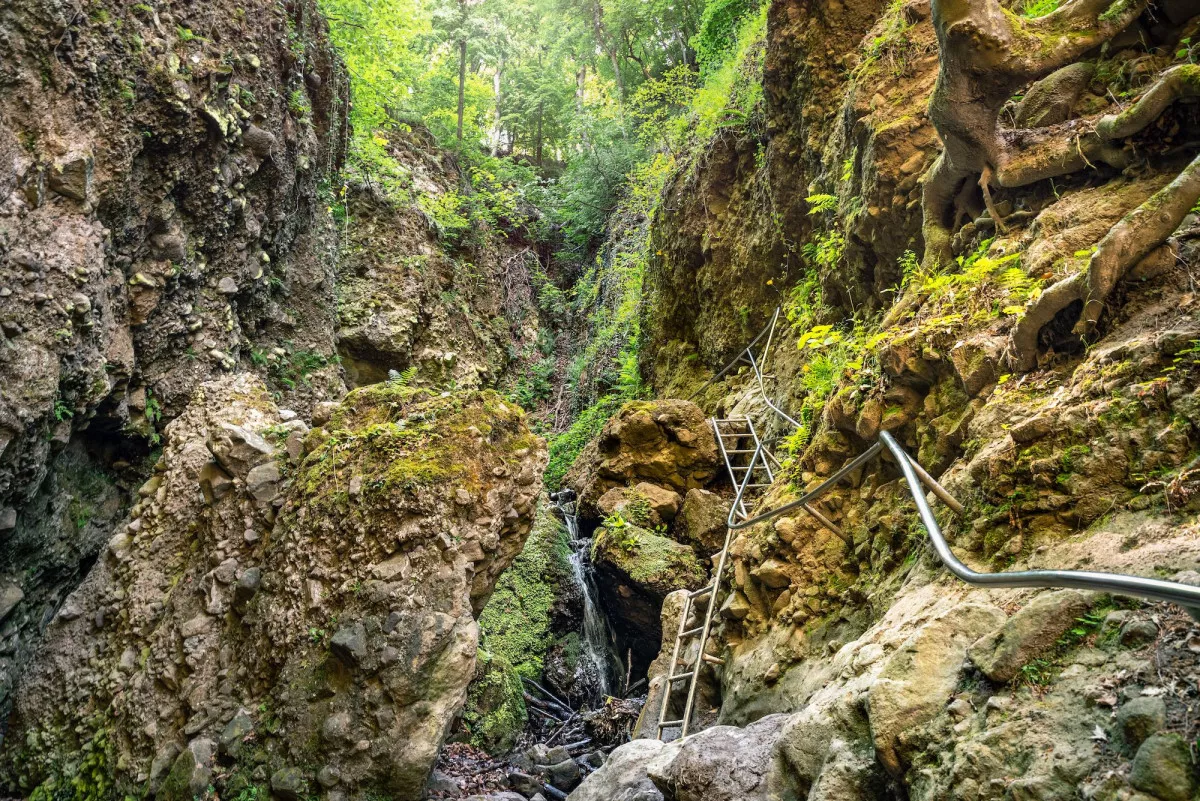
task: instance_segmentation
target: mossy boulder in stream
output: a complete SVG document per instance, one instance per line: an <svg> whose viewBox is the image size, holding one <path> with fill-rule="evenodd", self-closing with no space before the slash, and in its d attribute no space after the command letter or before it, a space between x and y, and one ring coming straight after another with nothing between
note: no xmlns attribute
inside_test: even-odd
<svg viewBox="0 0 1200 801"><path fill-rule="evenodd" d="M624 648L634 650L638 659L647 663L654 658L661 635L660 611L667 594L679 589L698 589L707 581L707 571L690 546L616 518L597 528L592 547L591 557L596 569L601 597Z"/></svg>

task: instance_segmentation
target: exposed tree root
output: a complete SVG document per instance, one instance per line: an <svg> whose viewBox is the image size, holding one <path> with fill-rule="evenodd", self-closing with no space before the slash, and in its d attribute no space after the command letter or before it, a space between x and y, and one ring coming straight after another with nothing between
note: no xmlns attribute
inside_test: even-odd
<svg viewBox="0 0 1200 801"><path fill-rule="evenodd" d="M1016 369L1029 370L1037 366L1038 334L1058 313L1077 300L1083 301L1083 312L1073 331L1080 336L1089 333L1098 321L1106 300L1117 284L1131 268L1174 233L1184 218L1200 199L1200 156L1197 156L1173 181L1117 223L1101 241L1086 270L1056 283L1043 293L1013 330L1011 355Z"/></svg>
<svg viewBox="0 0 1200 801"><path fill-rule="evenodd" d="M1149 0L1071 0L1051 14L1031 21L1006 11L997 0L932 0L932 16L939 43L939 74L930 105L930 116L943 140L944 151L926 176L923 187L925 251L924 266L928 271L952 267L953 203L964 181L973 182L990 169L1002 184L1005 167L1015 156L1000 130L998 115L1015 91L1078 60L1084 53L1108 40L1128 26L1145 8ZM1063 174L1086 164L1082 150L1071 158L1064 152L1058 164L1048 155L1037 161L1041 167L1009 171L1016 181L1040 173Z"/></svg>
<svg viewBox="0 0 1200 801"><path fill-rule="evenodd" d="M1096 132L1102 139L1110 140L1132 136L1151 124L1173 103L1183 98L1200 96L1200 65L1186 64L1167 69L1158 80L1134 105L1119 114L1105 116L1097 123Z"/></svg>
<svg viewBox="0 0 1200 801"><path fill-rule="evenodd" d="M929 111L945 149L923 180L924 269L931 271L953 267L952 236L959 223L962 192L977 185L999 233L1005 230L992 198L992 187L1018 187L1104 165L1123 170L1133 158L1121 141L1147 128L1177 99L1200 96L1200 65L1180 65L1166 71L1134 105L1118 114L1106 115L1090 124L1084 120L1061 121L1069 114L1070 99L1082 92L1088 69L1063 69L1128 27L1149 6L1149 0L1071 0L1052 13L1030 20L1006 11L997 0L932 0L931 9L939 44L939 73ZM1115 284L1147 253L1168 239L1200 195L1200 160L1192 162L1174 181L1116 225L1100 243L1085 272L1061 281L1044 292L1015 328L1009 353L1017 369L1031 369L1037 362L1039 332L1075 301L1082 301L1083 313L1073 332L1083 335L1094 327ZM1057 122L1037 129L1001 130L998 116L1011 95L1044 78L1046 85L1031 91L1047 112L1030 118Z"/></svg>

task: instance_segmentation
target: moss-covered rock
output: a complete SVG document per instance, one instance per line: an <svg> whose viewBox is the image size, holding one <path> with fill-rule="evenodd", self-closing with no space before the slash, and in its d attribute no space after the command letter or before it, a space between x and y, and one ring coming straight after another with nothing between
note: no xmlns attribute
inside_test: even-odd
<svg viewBox="0 0 1200 801"><path fill-rule="evenodd" d="M705 486L717 477L718 456L715 439L706 416L694 403L676 400L631 401L607 422L599 436L585 447L564 479L564 485L574 488L579 497L581 515L595 517L600 497L613 488L631 486L643 481L684 494L690 489Z"/></svg>
<svg viewBox="0 0 1200 801"><path fill-rule="evenodd" d="M314 786L318 766L336 770L346 791L417 798L474 676L479 629L475 620L498 576L521 550L532 522L546 449L527 429L523 412L491 391L432 395L389 384L351 392L326 423L306 437L307 454L275 452L263 437L281 425L279 413L259 381L243 375L202 386L188 410L168 426L158 474L146 487L134 516L47 632L41 658L20 689L7 743L22 744L0 753L0 784L25 791L83 783L99 771L110 794L137 793L141 774L160 781L171 798L188 798L207 789L216 744L235 718L254 740L223 750L232 770L211 776L218 793L231 796L246 775L289 776L288 787ZM248 465L230 459L236 443L254 444L255 457L279 468L281 496L258 497L250 490ZM512 705L514 671L504 669L499 700L489 700L488 739L503 743L521 715Z"/></svg>
<svg viewBox="0 0 1200 801"><path fill-rule="evenodd" d="M565 526L543 503L539 508L533 529L522 551L498 580L491 598L479 617L484 650L504 659L522 676L535 679L542 673L544 658L554 642L554 630L570 624L572 607L578 605L577 590L570 578L569 549Z"/></svg>
<svg viewBox="0 0 1200 801"><path fill-rule="evenodd" d="M661 635L660 612L664 598L675 589L699 589L707 579L707 571L690 546L615 518L597 529L590 556L599 576L598 583L602 599L624 648L634 650L637 659L646 664L654 658Z"/></svg>
<svg viewBox="0 0 1200 801"><path fill-rule="evenodd" d="M470 686L463 714L463 728L472 745L482 748L493 754L504 754L512 750L528 719L528 713L524 701L521 677L513 666L505 657L480 650L477 658L475 675Z"/></svg>

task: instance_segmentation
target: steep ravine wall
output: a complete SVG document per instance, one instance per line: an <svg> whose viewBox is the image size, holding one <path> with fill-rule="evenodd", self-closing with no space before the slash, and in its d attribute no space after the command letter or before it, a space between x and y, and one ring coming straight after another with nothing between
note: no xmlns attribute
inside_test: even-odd
<svg viewBox="0 0 1200 801"><path fill-rule="evenodd" d="M318 188L340 168L345 146L348 85L313 3L89 4L15 2L0 11L0 359L0 573L5 601L0 694L5 696L31 636L45 626L111 534L131 491L145 478L145 455L156 445L162 423L179 413L198 384L238 369L260 368L293 409L307 411L315 401L344 391L334 357L334 272L336 240Z"/></svg>
<svg viewBox="0 0 1200 801"><path fill-rule="evenodd" d="M415 386L481 391L502 384L509 367L522 365L540 329L530 274L538 253L522 236L479 225L458 240L445 236L435 210L442 198L472 191L464 169L422 130L396 131L387 149L397 172L386 186L357 163L346 165L350 87L315 3L17 4L0 9L0 510L0 750L5 790L107 795L136 786L191 798L190 784L236 794L294 787L388 788L415 798L463 702L475 665L476 619L498 575L522 547L540 481L541 449L515 408L494 395L455 394L447 409L408 402ZM388 381L390 414L408 408L414 420L370 419L373 444L391 428L405 429L369 467L392 470L366 486L358 464L328 485L295 488L303 507L321 492L426 524L407 546L361 520L352 531L363 573L313 595L328 565L293 564L333 530L281 507L302 458L348 388ZM277 737L280 726L317 738L306 692L326 678L337 686L330 713L344 728L313 742ZM223 423L248 426L250 462L215 467L210 434ZM305 590L276 625L246 609L262 580L267 591ZM456 436L470 443L441 457L452 469L395 460L410 440L428 456ZM335 457L359 436L353 406L333 432ZM452 424L456 412L471 415L457 431L430 432L425 415ZM298 644L308 652L300 666L276 660ZM513 446L494 462L476 462L494 446ZM53 721L40 711L78 703ZM389 751L388 738L409 743L404 755ZM471 535L456 521L465 515L481 528ZM347 672L361 671L361 687L346 687ZM272 746L241 751L243 737ZM361 543L379 535L378 553ZM427 494L434 483L452 495Z"/></svg>
<svg viewBox="0 0 1200 801"><path fill-rule="evenodd" d="M641 362L660 397L685 397L755 335L779 304L801 323L780 327L767 373L772 397L807 424L803 435L777 447L791 462L761 505L779 505L826 477L888 430L965 504L965 514L938 513L957 553L977 569L1082 568L1195 581L1200 555L1195 521L1200 423L1197 349L1200 327L1192 276L1200 259L1200 220L1193 211L1167 244L1142 261L1115 295L1099 331L1085 347L1056 331L1045 332L1038 370L1020 374L1007 359L1010 334L1026 303L1051 278L1080 269L1105 232L1177 174L1179 159L1152 147L1195 124L1195 108L1182 103L1144 144L1136 170L1107 170L994 194L1010 221L999 236L981 201L953 244L960 264L945 277L905 274L903 252L921 253L921 177L941 147L924 111L938 65L928 3L774 3L769 7L763 139L718 134L699 163L680 172L652 229L659 256L647 277ZM1190 798L1199 785L1188 747L1198 733L1188 710L1197 700L1193 620L1178 608L1095 594L974 590L950 576L932 554L896 468L884 459L855 474L821 505L848 535L845 542L805 515L788 515L740 533L732 547L731 591L713 649L727 661L707 681L721 725L680 744L639 743L623 750L571 798L755 799ZM1149 75L1176 56L1171 42L1196 28L1195 7L1165 2L1137 25L1141 35L1092 54L1096 76L1066 112L1092 114L1122 90L1135 97L1147 84L1113 84L1135 62ZM745 367L698 398L708 413L753 414L773 439L794 433L764 406ZM836 261L820 264L802 248L835 230L845 242ZM817 212L804 197L832 195L834 210ZM818 323L835 325L839 336L804 339ZM884 317L904 294L910 311Z"/></svg>

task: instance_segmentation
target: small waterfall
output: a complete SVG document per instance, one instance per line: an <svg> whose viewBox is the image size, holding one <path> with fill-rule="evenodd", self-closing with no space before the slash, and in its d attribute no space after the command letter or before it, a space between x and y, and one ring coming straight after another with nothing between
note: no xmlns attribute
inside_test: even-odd
<svg viewBox="0 0 1200 801"><path fill-rule="evenodd" d="M588 563L591 540L580 535L573 499L559 497L555 502L564 519L570 540L571 549L570 562L574 580L578 586L583 602L583 622L581 636L580 670L586 677L586 683L592 686L601 699L613 693L613 680L619 660L614 650L614 637L608 621L598 603L598 590Z"/></svg>

